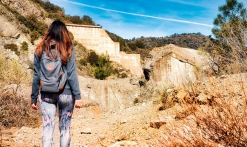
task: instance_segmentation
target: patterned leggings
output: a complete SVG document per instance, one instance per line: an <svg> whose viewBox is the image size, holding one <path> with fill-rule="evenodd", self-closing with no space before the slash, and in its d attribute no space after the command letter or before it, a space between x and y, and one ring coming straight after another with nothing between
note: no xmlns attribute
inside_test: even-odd
<svg viewBox="0 0 247 147"><path fill-rule="evenodd" d="M53 145L53 134L55 126L56 114L56 108L58 104L59 112L59 120L60 140L60 147L69 147L71 138L70 137L70 129L71 119L73 111L75 100L73 96L72 95L56 94L43 94L41 93L40 101L42 114L43 124L42 147L52 147Z"/></svg>

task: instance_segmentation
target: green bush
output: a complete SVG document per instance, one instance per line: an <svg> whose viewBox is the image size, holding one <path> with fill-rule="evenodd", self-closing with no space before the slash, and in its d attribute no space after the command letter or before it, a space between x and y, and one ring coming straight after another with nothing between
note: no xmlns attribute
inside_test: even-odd
<svg viewBox="0 0 247 147"><path fill-rule="evenodd" d="M58 6L55 5L49 2L45 2L42 0L31 0L31 1L40 5L43 9L49 13L59 12L63 12L64 10Z"/></svg>
<svg viewBox="0 0 247 147"><path fill-rule="evenodd" d="M99 56L93 51L91 51L88 56L87 58L87 62L90 63L91 66L96 66L98 64Z"/></svg>
<svg viewBox="0 0 247 147"><path fill-rule="evenodd" d="M94 67L92 69L94 77L98 79L103 80L105 79L112 74L113 70L109 60L109 56L102 55L101 54L98 58L97 64L94 64Z"/></svg>
<svg viewBox="0 0 247 147"><path fill-rule="evenodd" d="M31 39L31 43L34 44L34 41L39 38L40 34L36 31L32 31L30 34Z"/></svg>
<svg viewBox="0 0 247 147"><path fill-rule="evenodd" d="M87 65L87 61L84 59L80 59L79 62L81 65L86 66Z"/></svg>
<svg viewBox="0 0 247 147"><path fill-rule="evenodd" d="M46 30L48 27L46 24L40 21L37 21L37 23L35 23L36 30L39 34L43 36L44 35Z"/></svg>
<svg viewBox="0 0 247 147"><path fill-rule="evenodd" d="M66 21L66 17L65 19L64 16L58 13L49 13L48 16L48 18L50 18L54 20L57 20Z"/></svg>
<svg viewBox="0 0 247 147"><path fill-rule="evenodd" d="M21 50L25 51L28 51L28 43L25 41L24 40L21 44L21 48L20 46Z"/></svg>
<svg viewBox="0 0 247 147"><path fill-rule="evenodd" d="M86 15L84 15L81 20L82 20L81 24L86 25L95 25L95 24L92 19L92 18Z"/></svg>
<svg viewBox="0 0 247 147"><path fill-rule="evenodd" d="M69 20L74 24L81 24L82 22L82 21L79 16L69 16Z"/></svg>
<svg viewBox="0 0 247 147"><path fill-rule="evenodd" d="M133 102L134 105L138 103L139 103L139 99L137 98L135 98Z"/></svg>
<svg viewBox="0 0 247 147"><path fill-rule="evenodd" d="M101 80L105 80L106 78L107 77L111 75L111 69L110 69L106 67L94 67L93 69L94 77Z"/></svg>

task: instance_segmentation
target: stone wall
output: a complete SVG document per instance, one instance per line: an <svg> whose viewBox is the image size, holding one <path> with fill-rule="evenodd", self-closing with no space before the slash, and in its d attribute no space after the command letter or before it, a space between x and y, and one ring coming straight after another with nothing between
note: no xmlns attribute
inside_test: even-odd
<svg viewBox="0 0 247 147"><path fill-rule="evenodd" d="M74 39L83 44L87 49L92 50L99 54L107 54L110 56L110 60L113 61L117 62L127 69L133 74L140 77L142 74L142 72L140 60L140 55L136 54L125 54L124 52L120 52L120 47L119 42L114 42L109 36L104 29L100 26L83 25L67 24L67 29L74 35Z"/></svg>

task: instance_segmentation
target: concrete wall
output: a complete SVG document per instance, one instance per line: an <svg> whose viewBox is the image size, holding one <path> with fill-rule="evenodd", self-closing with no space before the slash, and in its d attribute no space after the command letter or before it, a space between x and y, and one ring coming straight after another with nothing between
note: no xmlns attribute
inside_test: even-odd
<svg viewBox="0 0 247 147"><path fill-rule="evenodd" d="M127 69L129 69L131 73L135 73L135 75L139 76L139 77L143 75L143 72L141 67L140 58L140 54L127 54L124 52L120 52L120 64Z"/></svg>
<svg viewBox="0 0 247 147"><path fill-rule="evenodd" d="M111 39L105 31L101 26L80 25L67 24L67 28L74 36L75 40L79 41L81 43L88 49L93 50L98 53L100 54L104 53L102 54L115 55L119 55L120 50L119 43L117 42L112 41Z"/></svg>
<svg viewBox="0 0 247 147"><path fill-rule="evenodd" d="M67 29L74 35L74 39L83 44L87 49L92 50L99 54L107 54L110 56L110 60L113 61L117 62L123 66L124 68L129 69L131 73L135 75L140 76L142 75L142 71L140 61L140 55L134 54L126 54L122 52L120 54L120 47L119 42L114 42L109 36L104 29L100 26L81 25L67 24Z"/></svg>
<svg viewBox="0 0 247 147"><path fill-rule="evenodd" d="M182 86L187 84L192 81L192 82L196 80L196 78L194 74L194 66L189 63L185 62L182 61L177 58L176 59L176 54L173 53L164 58L162 58L155 62L153 71L151 75L152 80L162 89L162 88L166 88L172 86Z"/></svg>

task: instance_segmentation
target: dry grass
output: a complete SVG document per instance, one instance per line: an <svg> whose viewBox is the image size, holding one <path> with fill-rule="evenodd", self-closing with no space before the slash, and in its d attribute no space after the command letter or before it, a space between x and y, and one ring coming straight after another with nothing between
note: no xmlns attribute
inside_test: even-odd
<svg viewBox="0 0 247 147"><path fill-rule="evenodd" d="M0 101L0 124L3 128L20 127L24 126L35 127L39 127L41 123L40 117L37 115L40 115L38 111L32 111L30 108L30 102L27 101L22 98L12 94L9 93L7 94L0 95L1 96Z"/></svg>
<svg viewBox="0 0 247 147"><path fill-rule="evenodd" d="M204 81L198 82L192 85L188 88L183 89L184 93L181 97L178 92L172 92L168 94L165 91L161 96L162 100L162 107L165 109L175 106L175 102L182 107L181 111L177 112L175 119L175 123L168 125L164 127L166 134L160 134L162 139L158 139L159 145L164 146L220 146L247 146L247 119L246 115L247 111L246 106L247 91L246 74L235 74L233 75L224 75L217 78L215 77L210 77L204 78ZM171 101L175 99L179 100L177 102Z"/></svg>
<svg viewBox="0 0 247 147"><path fill-rule="evenodd" d="M243 112L239 112L243 110L239 110L231 104L228 102L224 100L220 100L214 102L211 109L210 109L206 112L201 111L200 113L196 114L195 113L196 121L197 125L198 123L198 129L202 130L204 136L216 143L221 144L225 146L246 146L247 144L247 127L246 118Z"/></svg>
<svg viewBox="0 0 247 147"><path fill-rule="evenodd" d="M6 58L3 53L0 53L0 88L1 86L0 93L0 127L4 128L17 127L26 126L30 126L35 127L40 125L41 124L39 118L38 113L31 110L30 103L31 102L26 99L27 95L25 95L21 89L22 88L20 87L25 88L30 85L31 77L31 75L27 73L27 67L22 63L15 59L10 57Z"/></svg>

